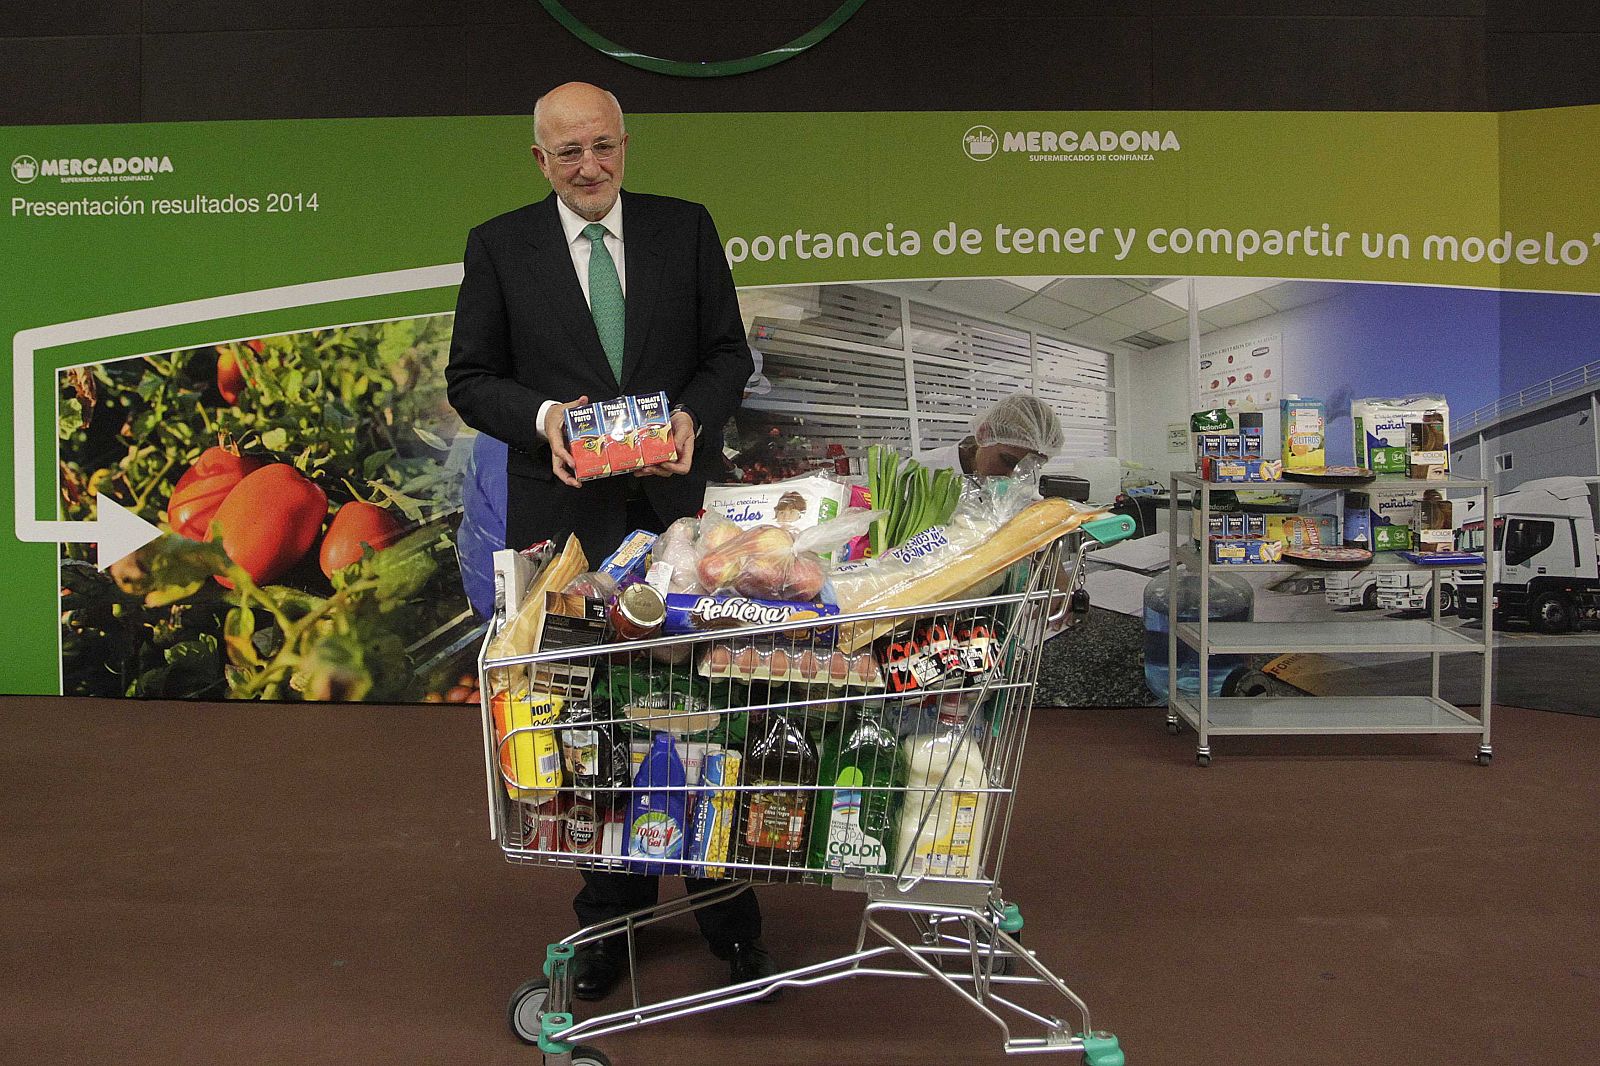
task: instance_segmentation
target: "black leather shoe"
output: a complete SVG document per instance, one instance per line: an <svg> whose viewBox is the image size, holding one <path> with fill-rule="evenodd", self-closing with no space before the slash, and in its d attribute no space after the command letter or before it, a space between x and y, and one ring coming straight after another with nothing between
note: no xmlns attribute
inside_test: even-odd
<svg viewBox="0 0 1600 1066"><path fill-rule="evenodd" d="M585 945L578 949L573 960L574 970L573 992L576 998L584 1000L597 1000L606 996L616 985L621 975L623 962L616 950L602 942Z"/></svg>
<svg viewBox="0 0 1600 1066"><path fill-rule="evenodd" d="M730 965L730 984L736 984L761 978L769 977L779 972L779 967L766 950L759 940L735 944L729 957ZM780 990L775 989L763 998L769 1000L775 998L780 994Z"/></svg>

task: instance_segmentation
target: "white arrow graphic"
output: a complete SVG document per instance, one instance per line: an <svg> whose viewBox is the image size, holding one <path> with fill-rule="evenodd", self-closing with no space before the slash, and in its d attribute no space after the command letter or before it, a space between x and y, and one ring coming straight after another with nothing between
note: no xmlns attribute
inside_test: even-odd
<svg viewBox="0 0 1600 1066"><path fill-rule="evenodd" d="M40 349L216 319L352 299L460 285L463 269L455 263L294 285L154 307L26 330L17 333L13 340L14 514L16 538L28 542L97 543L97 565L101 571L160 535L159 529L104 495L96 494L97 517L89 522L39 520L35 495L35 414L33 399L35 353Z"/></svg>

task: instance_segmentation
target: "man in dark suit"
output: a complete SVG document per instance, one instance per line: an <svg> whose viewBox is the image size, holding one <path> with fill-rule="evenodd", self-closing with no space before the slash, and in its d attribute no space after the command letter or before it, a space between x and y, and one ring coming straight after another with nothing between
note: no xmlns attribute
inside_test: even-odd
<svg viewBox="0 0 1600 1066"><path fill-rule="evenodd" d="M709 212L699 203L621 191L628 138L616 98L591 84L569 83L549 92L535 105L533 155L553 190L546 199L490 220L470 231L446 377L451 401L467 424L508 443L507 545L517 547L575 532L593 566L632 529L663 530L668 522L700 511L706 481L719 470L722 428L737 407L752 367L730 271ZM565 409L600 399L659 390L667 392L679 460L639 475L579 483L562 435ZM776 968L760 943L760 914L754 895L747 891L724 903L695 912L703 934L736 981L771 974ZM573 907L585 926L646 906L656 900L656 877L586 871ZM574 991L582 999L600 998L616 983L623 961L619 944L605 940L579 951ZM690 878L690 890L713 885Z"/></svg>

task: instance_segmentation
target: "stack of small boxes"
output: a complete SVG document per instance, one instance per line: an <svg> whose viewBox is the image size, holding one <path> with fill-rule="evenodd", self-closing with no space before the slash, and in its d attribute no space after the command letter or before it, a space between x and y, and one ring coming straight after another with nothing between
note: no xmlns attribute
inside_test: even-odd
<svg viewBox="0 0 1600 1066"><path fill-rule="evenodd" d="M1267 482L1280 480L1283 466L1280 461L1263 458L1263 418L1260 412L1239 412L1237 429L1233 428L1233 419L1224 412L1211 412L1216 423L1226 423L1227 429L1203 429L1194 434L1199 469L1203 478L1209 481L1223 483Z"/></svg>

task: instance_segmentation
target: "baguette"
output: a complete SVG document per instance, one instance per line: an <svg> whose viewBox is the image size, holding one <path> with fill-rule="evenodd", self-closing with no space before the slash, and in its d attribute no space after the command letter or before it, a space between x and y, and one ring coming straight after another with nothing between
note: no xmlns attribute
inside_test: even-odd
<svg viewBox="0 0 1600 1066"><path fill-rule="evenodd" d="M1067 500L1052 497L1038 500L1013 517L992 536L951 563L890 590L844 608L851 613L902 607L913 608L948 600L1076 529L1085 519L1103 512L1076 512ZM894 619L841 625L839 645L847 653L855 652L894 627Z"/></svg>

